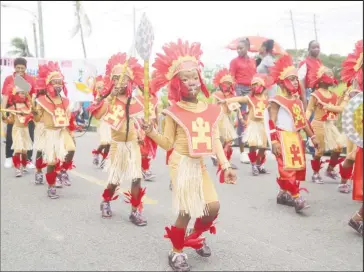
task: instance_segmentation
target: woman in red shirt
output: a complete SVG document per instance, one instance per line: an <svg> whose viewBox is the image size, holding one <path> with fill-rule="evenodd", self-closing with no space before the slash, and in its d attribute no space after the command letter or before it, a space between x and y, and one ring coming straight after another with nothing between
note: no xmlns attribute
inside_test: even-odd
<svg viewBox="0 0 364 272"><path fill-rule="evenodd" d="M230 63L230 72L234 79L236 83L235 90L237 96L245 96L249 94L250 90L250 84L256 70L256 65L255 60L250 58L247 54L250 47L250 43L248 39L244 39L239 42L237 48L238 57L234 58ZM244 120L239 119L237 133L239 136L243 133L244 129L244 125L243 123L246 119L246 115L247 105L242 103L241 108L242 115ZM240 160L242 163L251 164L247 152L244 152L244 145L242 141L242 137L239 137L239 142L241 155L240 156Z"/></svg>

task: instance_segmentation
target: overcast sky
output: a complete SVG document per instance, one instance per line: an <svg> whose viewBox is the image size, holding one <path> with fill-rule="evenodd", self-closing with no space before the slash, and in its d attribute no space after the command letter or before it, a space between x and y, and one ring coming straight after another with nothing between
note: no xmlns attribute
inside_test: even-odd
<svg viewBox="0 0 364 272"><path fill-rule="evenodd" d="M159 2L161 1L143 2L124 1L116 2L102 1L90 2L86 1L82 3L92 23L93 31L90 37L86 38L86 46L88 58L108 58L113 54L119 51L129 52L132 42L133 25L132 20L133 5L138 9L146 8L137 12L136 20L138 25L142 12L146 12L154 27L155 37L154 52L159 51L165 42L174 41L179 37L194 42L201 42L204 53L202 61L207 65L222 64L226 66L236 53L224 48L230 41L240 36L251 35L259 35L272 38L285 48L294 48L294 42L289 10L292 10L295 27L298 48L306 48L309 41L315 38L313 18L315 13L317 17L318 38L321 44L321 50L325 53L337 53L345 55L352 51L356 41L362 39L363 27L363 1L331 1L327 2L313 1L268 2L262 1L221 2L177 1ZM43 3L43 16L45 47L46 58L83 58L82 49L79 35L70 40L70 33L75 22L74 9L71 1L52 1ZM5 56L7 51L11 50L10 41L14 36L27 37L31 52L34 52L34 40L31 22L32 17L29 13L11 8L1 7L1 56ZM1 1L1 3L21 6L32 11L37 15L37 1Z"/></svg>

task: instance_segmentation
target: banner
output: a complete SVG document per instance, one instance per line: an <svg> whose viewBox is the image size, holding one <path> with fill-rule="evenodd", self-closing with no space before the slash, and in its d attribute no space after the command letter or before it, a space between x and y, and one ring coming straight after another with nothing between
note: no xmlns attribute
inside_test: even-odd
<svg viewBox="0 0 364 272"><path fill-rule="evenodd" d="M32 76L36 76L38 72L38 65L43 64L49 61L54 61L58 62L65 79L66 86L68 90L68 96L71 102L92 101L93 99L92 92L89 91L90 83L98 74L104 75L107 62L107 59L75 59L71 60L63 59L48 59L26 58L27 62L27 73ZM0 58L1 70L0 74L1 78L1 88L6 77L10 75L14 72L14 68L13 64L15 58Z"/></svg>

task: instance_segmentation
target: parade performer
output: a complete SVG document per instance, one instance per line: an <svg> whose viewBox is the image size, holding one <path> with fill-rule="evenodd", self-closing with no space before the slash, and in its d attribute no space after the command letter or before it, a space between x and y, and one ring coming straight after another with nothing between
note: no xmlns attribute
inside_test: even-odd
<svg viewBox="0 0 364 272"><path fill-rule="evenodd" d="M28 93L12 84L9 84L7 89L8 103L9 107L7 109L10 114L7 118L5 122L8 124L13 124L12 132L12 136L13 142L11 149L13 149L14 153L12 157L14 167L16 171L16 177L21 177L26 170L27 162L27 152L32 149L32 140L31 140L28 128L28 122L32 120L33 116L31 112L31 100L29 93Z"/></svg>
<svg viewBox="0 0 364 272"><path fill-rule="evenodd" d="M261 74L255 74L251 83L251 93L247 96L235 97L226 99L225 102L229 104L238 102L242 104L247 104L249 109L248 114L247 126L245 134L242 141L249 144L250 151L248 155L252 166L252 172L254 176L261 174L266 174L267 170L263 167L266 160L265 150L269 147L264 125L264 111L268 104L268 99L266 93L266 89L272 85L267 75Z"/></svg>
<svg viewBox="0 0 364 272"><path fill-rule="evenodd" d="M151 160L156 158L157 144L147 136L143 136L143 141L140 147L142 159L142 172L144 180L150 181L156 177L151 171ZM149 103L150 101L150 118L155 129L159 128L158 127L158 107L159 99L152 87L149 93L150 95ZM139 88L142 94L135 97L141 105L144 100L144 87L142 84ZM145 118L142 116L137 120L141 123L141 118ZM152 80L155 75L155 73L152 73Z"/></svg>
<svg viewBox="0 0 364 272"><path fill-rule="evenodd" d="M220 136L222 140L223 147L226 153L228 161L230 161L233 152L232 145L233 140L237 139L238 136L234 127L231 117L232 112L236 111L241 114L240 110L240 105L237 103L233 103L228 105L222 104L221 105L223 113L222 118L218 124ZM213 81L214 85L218 90L213 93L214 103L218 103L226 99L231 98L235 96L234 84L234 80L228 69L222 69L216 73ZM212 156L213 162L216 167L217 165L216 156ZM235 165L230 162L230 164L233 169L238 169Z"/></svg>
<svg viewBox="0 0 364 272"><path fill-rule="evenodd" d="M143 128L148 136L164 149L169 150L174 147L168 162L173 185L172 190L174 208L178 218L173 226L165 228L167 233L165 237L170 239L173 248L169 255L169 263L174 271L189 271L190 267L187 261L187 257L183 252L183 247L193 247L200 256L207 257L211 256L211 251L201 236L205 231L216 232L214 224L217 217L220 206L215 189L203 161L203 156L209 156L216 153L225 175L225 183L235 183L236 176L224 154L217 125L222 112L220 106L198 101L197 96L200 91L207 97L209 96L208 90L202 81L200 73L200 57L202 53L199 42L190 44L180 40L176 43L172 42L163 47L164 54L158 54L153 67L158 71L153 83L159 88L169 84L169 97L177 102L163 111L166 116L164 134L160 134L154 130L152 125L144 123ZM191 217L197 217L192 231L185 232Z"/></svg>
<svg viewBox="0 0 364 272"><path fill-rule="evenodd" d="M71 134L75 127L74 120L69 109L69 100L67 97L67 90L64 82L64 78L57 62L50 62L39 67L39 77L45 79L46 88L46 92L44 96L39 96L36 100L37 106L34 112L36 123L43 119L45 130L44 138L46 139L42 161L47 164L46 180L48 184L48 196L52 199L60 198L56 190L56 182L70 186L70 180L67 171L73 169L73 159L75 151L75 143ZM61 96L62 91L66 97Z"/></svg>
<svg viewBox="0 0 364 272"><path fill-rule="evenodd" d="M343 94L343 98L344 102L340 107L344 108L349 100L359 93L363 92L363 40L361 40L356 43L355 48L353 53L349 54L345 60L342 65L341 76L341 80L347 84L348 90ZM351 193L351 187L348 182L351 178L353 170L357 146L349 139L347 139L346 148L346 158L343 164L339 164L340 168L341 183L338 188L339 192L344 193Z"/></svg>
<svg viewBox="0 0 364 272"><path fill-rule="evenodd" d="M93 165L98 166L102 169L104 168L107 156L108 156L110 150L111 136L111 130L109 124L102 119L101 119L97 130L100 142L98 148L93 150L92 153L94 157L93 160ZM100 75L96 77L94 86L93 91L94 100L95 100L99 99L105 86L104 78ZM99 158L99 155L101 155L102 159L100 164Z"/></svg>
<svg viewBox="0 0 364 272"><path fill-rule="evenodd" d="M131 190L127 193L123 193L129 198L127 202L131 204L131 213L129 218L134 225L141 226L145 226L147 222L142 215L142 199L145 193L145 188L141 188L141 180L142 176L141 165L141 156L139 144L141 140L135 127L136 118L142 114L145 107L132 97L133 88L142 85L144 73L143 68L135 58L131 57L127 60L127 53L118 53L110 58L107 64L105 76L110 79L110 83L106 87L104 96L109 95L107 101L101 98L89 108L90 113L97 119L102 119L110 125L112 138L109 157L105 168L108 172L108 184L102 195L103 199L100 206L103 218L112 218L112 212L110 202L118 198L118 191L119 187L122 182L131 182Z"/></svg>
<svg viewBox="0 0 364 272"><path fill-rule="evenodd" d="M317 65L312 65L308 75L308 81L310 85L315 87L315 91L311 95L306 112L306 118L309 119L314 112L314 116L311 125L317 138L316 139L319 143L319 149L315 151L314 157L311 161L311 165L314 172L312 178L312 182L321 184L324 183L319 173L322 164L321 159L324 152L330 151L331 155L326 174L330 178L334 179L338 178L338 174L334 170L337 164L341 163L340 156L342 149L345 145L345 138L343 134L341 134L335 125L335 123L342 108L339 110L334 108L339 105L338 104L339 97L332 91L328 89L332 86L337 85L337 82L331 69L317 63Z"/></svg>
<svg viewBox="0 0 364 272"><path fill-rule="evenodd" d="M277 197L277 203L295 207L296 212L300 212L309 206L300 194L300 190L305 189L300 187L300 181L304 181L306 172L305 155L305 151L300 133L300 130L304 130L306 134L312 141L316 148L318 143L312 130L304 115L303 102L295 95L299 90L299 85L297 72L289 55L285 55L276 61L275 65L271 69L271 76L274 82L278 84L282 91L282 93L270 99L269 119L268 124L272 148L272 152L276 157L279 174L277 181L280 191ZM267 116L268 110L265 113Z"/></svg>
<svg viewBox="0 0 364 272"><path fill-rule="evenodd" d="M35 184L43 184L43 174L42 169L48 165L43 162L43 156L46 140L45 133L45 129L44 125L43 118L35 118L39 122L35 122L34 141L33 148L36 152L36 161L35 165L36 167L35 180ZM40 97L46 95L46 79L38 76L36 80L35 87L35 94L34 103L36 107L36 100ZM56 188L62 185L60 184L56 184Z"/></svg>

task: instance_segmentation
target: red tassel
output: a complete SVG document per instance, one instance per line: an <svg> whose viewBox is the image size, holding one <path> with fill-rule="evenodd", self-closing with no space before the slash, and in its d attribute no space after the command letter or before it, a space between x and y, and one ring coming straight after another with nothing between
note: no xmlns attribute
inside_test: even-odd
<svg viewBox="0 0 364 272"><path fill-rule="evenodd" d="M178 250L182 250L184 248L185 244L185 229L183 228L178 228L174 226L169 227L165 227L166 233L164 236L164 238L169 238L174 248Z"/></svg>
<svg viewBox="0 0 364 272"><path fill-rule="evenodd" d="M36 169L42 169L46 167L47 165L48 164L43 162L43 158L41 157L39 158L37 158L36 161Z"/></svg>
<svg viewBox="0 0 364 272"><path fill-rule="evenodd" d="M110 152L106 152L102 153L103 152L100 153L103 159L106 159L109 153Z"/></svg>
<svg viewBox="0 0 364 272"><path fill-rule="evenodd" d="M351 178L352 177L353 167L354 166L347 167L349 168L344 168L341 163L339 166L340 171L339 169L339 171L342 179L347 180Z"/></svg>
<svg viewBox="0 0 364 272"><path fill-rule="evenodd" d="M117 195L113 197L114 196L110 194L110 190L106 188L103 193L102 196L105 202L109 202L115 200L120 196L118 195Z"/></svg>
<svg viewBox="0 0 364 272"><path fill-rule="evenodd" d="M221 167L221 165L219 165L217 171L217 173L216 173L219 178L219 182L221 183L225 183L224 178L224 172Z"/></svg>
<svg viewBox="0 0 364 272"><path fill-rule="evenodd" d="M57 173L54 170L53 172L47 173L46 173L45 177L46 175L46 180L47 182L50 186L55 184L56 182Z"/></svg>
<svg viewBox="0 0 364 272"><path fill-rule="evenodd" d="M98 155L102 152L99 152L97 149L93 149L95 150L92 150L92 154L94 155Z"/></svg>
<svg viewBox="0 0 364 272"><path fill-rule="evenodd" d="M142 168L145 172L146 171L150 168L150 159L146 157L142 157Z"/></svg>
<svg viewBox="0 0 364 272"><path fill-rule="evenodd" d="M68 161L70 162L63 162L61 169L67 171L72 169L75 168L75 165L73 165L73 161Z"/></svg>
<svg viewBox="0 0 364 272"><path fill-rule="evenodd" d="M131 204L133 206L131 207L136 207L141 208L139 207L142 202L142 199L145 194L146 188L139 187L139 193L137 198L134 198L131 193L130 191L122 193L125 195L126 199L125 198L125 203Z"/></svg>
<svg viewBox="0 0 364 272"><path fill-rule="evenodd" d="M201 238L199 233L194 232L185 238L184 243L184 247L190 247L194 249L198 249L202 248L203 245L203 241L206 239L202 237Z"/></svg>
<svg viewBox="0 0 364 272"><path fill-rule="evenodd" d="M217 214L213 219L212 221L205 223L203 222L201 218L197 218L194 225L194 229L195 233L199 233L201 235L203 232L210 231L211 234L216 234L216 227L214 223L214 222L218 216Z"/></svg>
<svg viewBox="0 0 364 272"><path fill-rule="evenodd" d="M231 159L231 155L232 157L233 150L230 144L226 144L224 148L224 152L227 159L229 162Z"/></svg>

